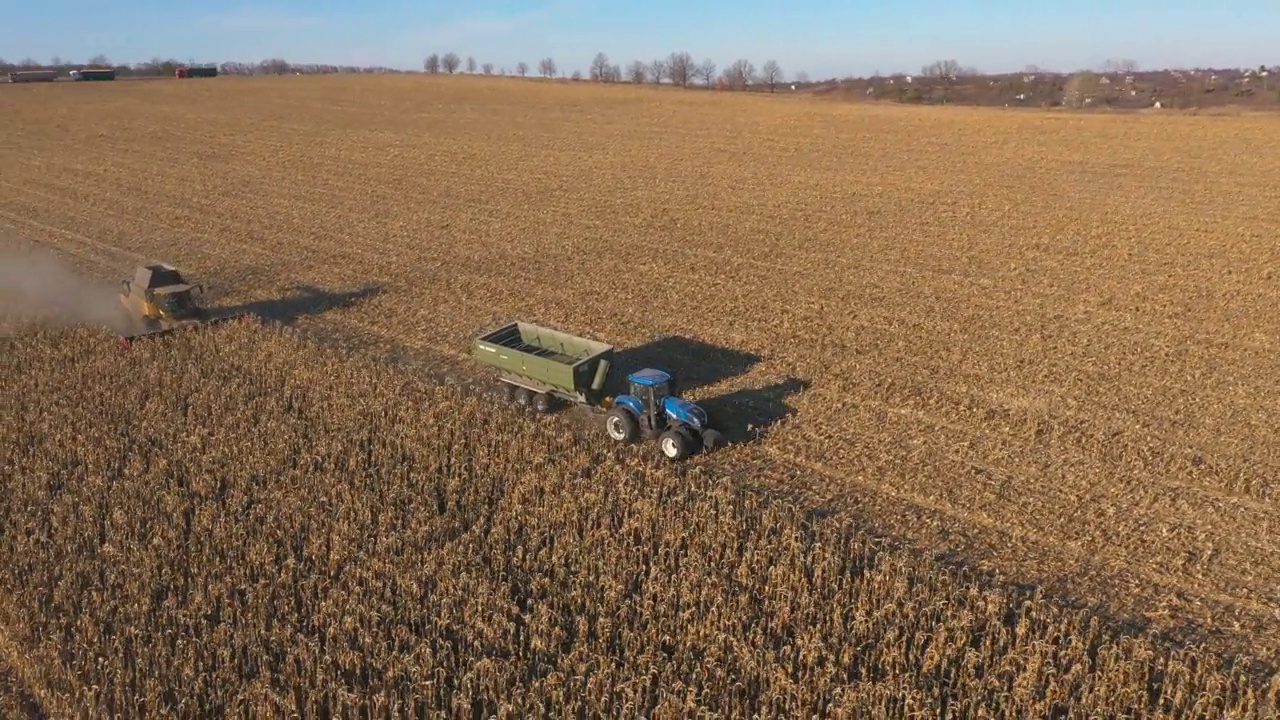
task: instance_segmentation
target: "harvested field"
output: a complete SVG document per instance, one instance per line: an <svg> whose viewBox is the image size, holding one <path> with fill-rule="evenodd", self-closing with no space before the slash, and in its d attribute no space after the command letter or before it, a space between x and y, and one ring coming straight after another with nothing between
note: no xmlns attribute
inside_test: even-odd
<svg viewBox="0 0 1280 720"><path fill-rule="evenodd" d="M1042 584L1052 596L1171 637L1280 664L1280 444L1273 438L1280 398L1280 217L1273 210L1280 121L1269 117L1112 116L844 105L810 100L468 78L307 78L6 87L0 94L0 235L36 240L96 278L116 282L141 260L167 259L207 284L213 303L243 307L452 380L476 378L463 353L476 333L515 316L613 342L638 362L667 357L691 394L730 422L730 435L753 441L693 464L766 488L1014 582Z"/></svg>

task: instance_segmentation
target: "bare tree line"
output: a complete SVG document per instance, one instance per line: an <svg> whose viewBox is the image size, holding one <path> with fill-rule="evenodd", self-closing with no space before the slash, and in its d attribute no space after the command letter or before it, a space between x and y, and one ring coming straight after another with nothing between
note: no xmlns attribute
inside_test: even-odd
<svg viewBox="0 0 1280 720"><path fill-rule="evenodd" d="M586 79L576 70L569 77L603 83L664 84L732 89L765 88L773 91L786 80L786 75L777 61L768 60L758 69L749 59L741 58L720 69L710 58L697 62L690 53L681 51L648 61L637 59L624 66L613 62L604 52L598 52L590 63ZM220 63L157 57L144 62L118 63L100 54L81 64L56 56L46 63L26 56L15 63L0 59L0 72L20 70L58 70L64 72L84 67L111 67L122 77L172 76L178 67L216 66L223 75L399 73L405 71L381 66L362 66L290 62L281 58L269 58L255 62L229 61ZM422 66L429 73L455 74L460 72L527 77L534 72L544 78L567 77L552 57L540 58L535 68L522 60L511 70L450 52L429 55ZM922 67L919 76L932 81L949 98L951 88L988 74L950 59L936 61ZM1256 75L1256 87L1265 93L1275 89L1280 67L1263 65L1244 71ZM1109 59L1098 66L1095 72L1130 75L1140 72L1139 62L1131 59ZM1048 70L1036 65L1028 65L1021 71L1024 76L1065 76L1073 74ZM809 83L806 73L794 73L793 83ZM1165 72L1179 75L1175 70L1147 70L1144 74ZM882 75L877 71L871 76L873 81ZM1081 69L1074 74L1093 72Z"/></svg>
<svg viewBox="0 0 1280 720"><path fill-rule="evenodd" d="M200 62L191 58L186 60L154 58L148 61L128 63L114 63L104 55L99 54L82 63L71 62L55 55L47 64L28 57L12 63L0 58L0 71L43 70L67 71L84 67L112 68L122 77L172 76L178 67L217 67L221 75L262 75L399 73L404 71L380 66L363 66L303 63L293 63L280 58L269 58L254 62L229 61L223 62Z"/></svg>
<svg viewBox="0 0 1280 720"><path fill-rule="evenodd" d="M615 83L620 82L661 84L666 83L683 87L694 85L722 87L743 90L753 86L766 87L772 93L785 79L785 72L776 60L767 60L759 69L747 58L738 59L719 71L715 62L707 58L698 63L690 52L676 51L666 57L647 61L636 59L624 67L611 61L606 53L598 52L589 64L587 78L594 82ZM423 69L430 74L456 74L461 66L461 60L456 53L450 52L443 55L433 53L424 60ZM566 77L552 57L544 57L538 61L536 71L542 78ZM522 61L515 66L515 74L526 78L532 70L529 64ZM467 57L467 73L475 73L475 60ZM484 64L484 74L493 74L493 64ZM569 76L575 79L583 79L580 72L575 71ZM507 75L505 67L498 74Z"/></svg>
<svg viewBox="0 0 1280 720"><path fill-rule="evenodd" d="M922 66L918 75L906 72L884 77L878 70L868 78L833 78L823 83L827 90L848 94L855 89L860 98L920 103L947 103L1004 105L1017 104L1056 105L1074 96L1064 84L1072 73L1053 72L1030 64L1019 73L987 73L953 59L941 59ZM758 68L749 58L738 58L721 69L711 58L698 62L690 52L678 51L653 60L636 59L624 64L615 62L602 50L591 59L585 75L577 70L565 73L551 56L540 59L535 70L526 62L517 63L514 74L526 78L533 72L547 79L559 77L602 83L650 84L740 90L766 89L773 93L788 77L777 61L770 59ZM1161 98L1167 105L1169 88L1162 87L1159 80L1146 79L1147 87L1131 86L1140 64L1132 59L1112 59L1098 65L1098 73L1116 74L1133 99L1102 97L1103 103L1152 103ZM1236 83L1235 95L1242 97L1260 89L1259 97L1270 98L1280 70L1263 65L1243 72L1254 75L1252 87L1248 78ZM431 54L423 67L430 73L456 73L462 65L457 55L451 52L442 56ZM807 74L798 71L791 82L809 85ZM475 73L475 62L468 57L467 72ZM485 64L485 74L493 74L491 65ZM1176 70L1163 72L1180 78ZM504 67L498 74L507 75Z"/></svg>

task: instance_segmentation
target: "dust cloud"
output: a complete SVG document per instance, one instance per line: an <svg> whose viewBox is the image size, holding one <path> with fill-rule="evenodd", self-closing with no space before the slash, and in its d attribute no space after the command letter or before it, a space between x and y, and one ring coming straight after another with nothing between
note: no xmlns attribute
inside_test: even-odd
<svg viewBox="0 0 1280 720"><path fill-rule="evenodd" d="M31 243L23 243L11 240L0 240L0 320L39 323L52 326L65 326L83 324L102 326L122 333L129 332L132 324L120 305L116 285L80 275L75 269L48 250Z"/></svg>

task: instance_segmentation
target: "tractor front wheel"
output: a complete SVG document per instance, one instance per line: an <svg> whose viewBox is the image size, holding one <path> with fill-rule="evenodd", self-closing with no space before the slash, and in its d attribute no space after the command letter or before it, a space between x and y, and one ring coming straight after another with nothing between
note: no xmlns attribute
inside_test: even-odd
<svg viewBox="0 0 1280 720"><path fill-rule="evenodd" d="M723 434L717 430L708 428L702 432L702 441L703 451L709 453L724 447L727 443Z"/></svg>
<svg viewBox="0 0 1280 720"><path fill-rule="evenodd" d="M663 455L672 461L678 461L687 458L691 453L691 444L687 435L676 428L662 433L659 439L659 445Z"/></svg>
<svg viewBox="0 0 1280 720"><path fill-rule="evenodd" d="M628 443L634 442L639 434L639 426L635 417L623 407L617 407L610 411L605 420L606 431L611 438L617 442Z"/></svg>

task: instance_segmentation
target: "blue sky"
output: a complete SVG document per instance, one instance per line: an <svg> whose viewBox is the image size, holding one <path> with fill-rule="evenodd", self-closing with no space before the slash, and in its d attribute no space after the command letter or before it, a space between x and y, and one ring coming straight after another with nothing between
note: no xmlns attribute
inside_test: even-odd
<svg viewBox="0 0 1280 720"><path fill-rule="evenodd" d="M45 62L54 56L80 62L100 52L119 63L162 57L202 62L283 57L290 61L371 64L417 69L428 53L452 51L506 68L551 55L564 70L586 69L597 50L619 64L665 56L673 50L687 50L699 60L710 57L722 67L743 56L758 65L775 58L789 75L803 70L813 77L900 71L914 72L935 59L952 59L985 71L1017 70L1031 63L1061 71L1096 66L1110 58L1134 58L1143 67L1280 65L1280 3L1275 0L1074 0L972 0L963 3L920 0L904 4L858 1L666 0L371 0L361 3L332 0L207 0L192 4L171 0L0 0L0 58L13 61L29 56Z"/></svg>

